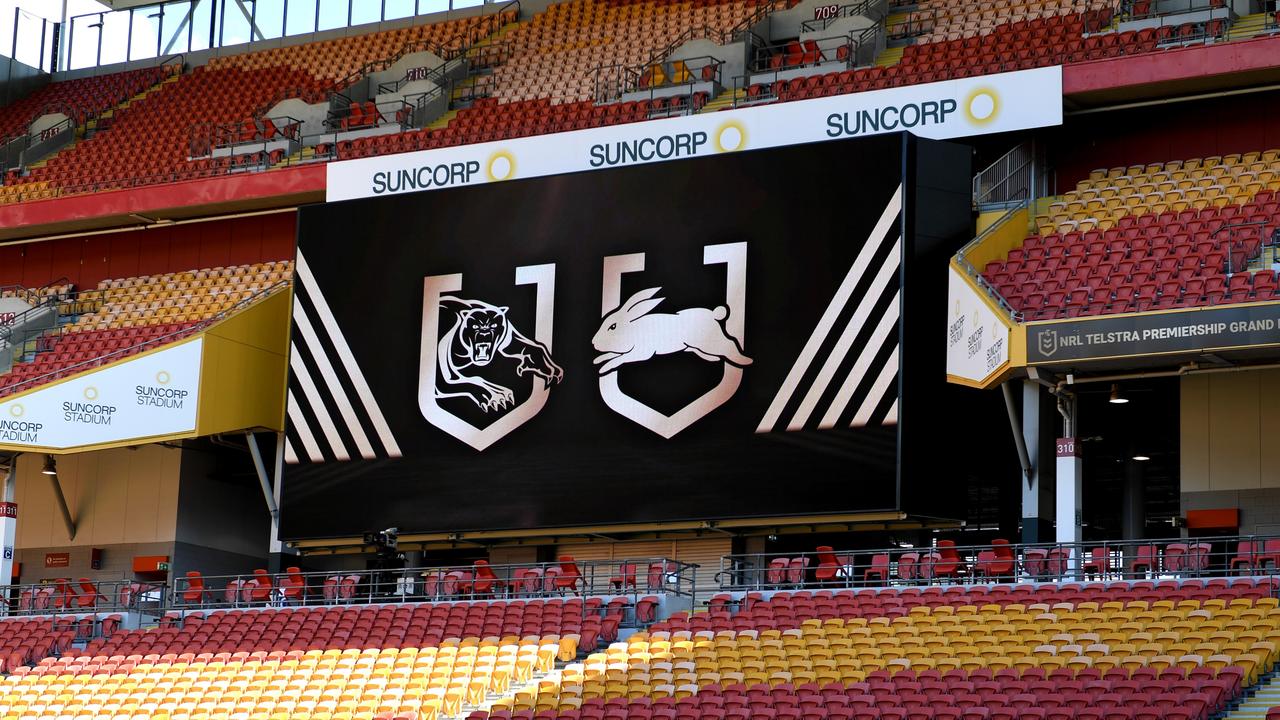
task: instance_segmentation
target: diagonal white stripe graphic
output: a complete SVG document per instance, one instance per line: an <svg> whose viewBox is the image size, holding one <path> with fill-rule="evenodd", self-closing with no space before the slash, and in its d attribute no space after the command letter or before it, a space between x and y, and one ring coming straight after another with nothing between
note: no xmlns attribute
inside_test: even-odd
<svg viewBox="0 0 1280 720"><path fill-rule="evenodd" d="M287 464L298 464L299 461L296 453L290 441L286 439L285 444L285 459Z"/></svg>
<svg viewBox="0 0 1280 720"><path fill-rule="evenodd" d="M898 421L898 412L899 402L896 398L894 402L887 413L882 425L896 425Z"/></svg>
<svg viewBox="0 0 1280 720"><path fill-rule="evenodd" d="M318 321L328 334L342 365L345 369L374 427L383 446L391 457L401 457L401 452L395 438L378 405L351 350L305 260L304 256L299 252L296 259L295 269L299 278L303 283L316 311Z"/></svg>
<svg viewBox="0 0 1280 720"><path fill-rule="evenodd" d="M872 361L897 323L899 316L900 292L895 294L893 299L844 381L839 387L837 395L819 423L820 429L829 429L834 427L857 389L862 383Z"/></svg>
<svg viewBox="0 0 1280 720"><path fill-rule="evenodd" d="M341 461L346 461L350 459L350 455L320 395L319 391L299 356L296 344L291 343L290 364L297 382L320 424L320 428L327 440L337 459Z"/></svg>
<svg viewBox="0 0 1280 720"><path fill-rule="evenodd" d="M865 400L850 424L851 427L861 427L867 424L876 407L880 405L887 393L891 391L898 372L899 347L895 347L892 353L886 360L885 364ZM896 418L896 409L894 413Z"/></svg>
<svg viewBox="0 0 1280 720"><path fill-rule="evenodd" d="M369 441L349 398L343 389L331 363L320 342L302 305L299 297L295 294L294 301L293 318L298 328L304 344L309 348L326 386L334 400L362 457L366 459L373 459L377 456Z"/></svg>
<svg viewBox="0 0 1280 720"><path fill-rule="evenodd" d="M768 432L772 430L819 350L848 301L859 280L896 221L902 205L902 185L896 190L842 282L763 417L756 432Z"/></svg>
<svg viewBox="0 0 1280 720"><path fill-rule="evenodd" d="M304 449L312 462L323 462L324 458L311 430L299 407L296 399L291 390L287 392L288 415L303 444Z"/></svg>
<svg viewBox="0 0 1280 720"><path fill-rule="evenodd" d="M840 365L848 355L855 339L861 331L874 307L891 281L897 274L900 261L900 239L895 241L889 253L838 339L787 427L791 431L801 430L833 379Z"/></svg>

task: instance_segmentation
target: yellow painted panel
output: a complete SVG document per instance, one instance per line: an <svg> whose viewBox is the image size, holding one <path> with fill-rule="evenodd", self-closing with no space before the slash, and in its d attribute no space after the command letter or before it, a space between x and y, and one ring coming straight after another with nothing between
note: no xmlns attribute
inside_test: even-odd
<svg viewBox="0 0 1280 720"><path fill-rule="evenodd" d="M1257 373L1228 373L1209 375L1209 428L1210 490L1223 490L1255 489L1259 487L1261 450L1259 381Z"/></svg>
<svg viewBox="0 0 1280 720"><path fill-rule="evenodd" d="M282 291L210 329L205 335L197 428L198 436L256 428L283 431L285 386L287 381L287 350L291 294Z"/></svg>
<svg viewBox="0 0 1280 720"><path fill-rule="evenodd" d="M1014 213L1008 221L993 231L979 243L965 254L966 260L981 273L984 269L987 263L1004 260L1010 251L1020 246L1027 236L1028 220L1028 211L1024 208ZM987 227L1005 213L1001 211L996 217L987 219ZM985 229L980 216L979 221L980 233Z"/></svg>
<svg viewBox="0 0 1280 720"><path fill-rule="evenodd" d="M1182 492L1210 491L1209 430L1209 377L1204 375L1182 377L1180 381L1180 483Z"/></svg>

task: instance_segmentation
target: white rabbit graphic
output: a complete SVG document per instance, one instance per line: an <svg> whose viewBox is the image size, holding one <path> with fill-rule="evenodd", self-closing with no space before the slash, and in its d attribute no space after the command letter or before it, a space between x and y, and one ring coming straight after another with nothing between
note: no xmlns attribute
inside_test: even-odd
<svg viewBox="0 0 1280 720"><path fill-rule="evenodd" d="M638 292L605 316L599 329L592 339L593 347L602 354L595 358L594 364L605 363L598 369L601 376L614 371L624 364L645 361L655 356L688 351L707 361L723 360L737 367L751 365L752 359L744 355L738 341L727 333L722 323L728 314L727 308L721 305L713 309L692 308L672 313L649 313L666 298L653 298L662 288L655 287Z"/></svg>

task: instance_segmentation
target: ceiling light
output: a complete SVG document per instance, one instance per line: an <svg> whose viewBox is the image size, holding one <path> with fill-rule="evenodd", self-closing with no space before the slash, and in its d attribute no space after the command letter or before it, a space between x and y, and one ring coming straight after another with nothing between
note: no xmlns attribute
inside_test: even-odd
<svg viewBox="0 0 1280 720"><path fill-rule="evenodd" d="M1111 388L1109 402L1113 404L1124 404L1129 402L1129 400L1121 395L1118 384L1113 384Z"/></svg>
<svg viewBox="0 0 1280 720"><path fill-rule="evenodd" d="M42 473L46 475L56 475L57 473L55 461L53 455L46 455L46 457Z"/></svg>
<svg viewBox="0 0 1280 720"><path fill-rule="evenodd" d="M1150 457L1146 455L1137 454L1132 457L1132 460L1142 462L1149 461Z"/></svg>

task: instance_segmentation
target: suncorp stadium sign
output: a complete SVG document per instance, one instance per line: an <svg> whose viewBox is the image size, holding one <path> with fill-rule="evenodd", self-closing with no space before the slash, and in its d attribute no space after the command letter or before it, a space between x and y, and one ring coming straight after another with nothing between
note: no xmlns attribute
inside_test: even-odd
<svg viewBox="0 0 1280 720"><path fill-rule="evenodd" d="M200 380L203 339L196 339L67 380L59 381L0 403L0 448L64 450L90 447L136 439L175 435L194 431L196 426L196 400Z"/></svg>
<svg viewBox="0 0 1280 720"><path fill-rule="evenodd" d="M699 157L715 154L908 131L925 138L947 139L1057 125L1062 123L1062 74L1060 66L773 104L583 130L332 163L327 166L327 200L337 201Z"/></svg>

